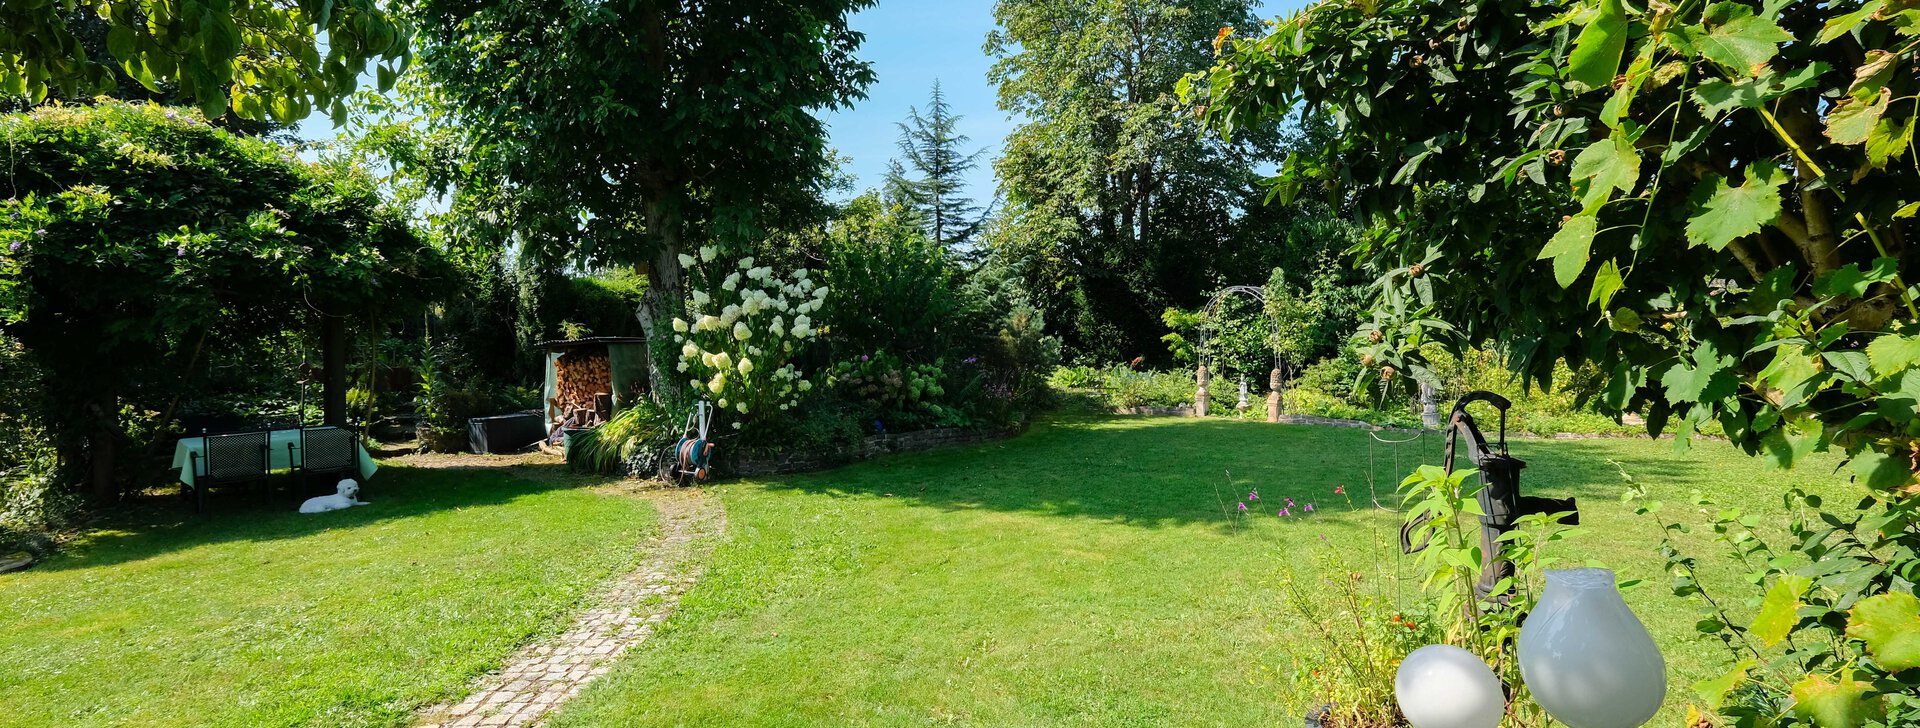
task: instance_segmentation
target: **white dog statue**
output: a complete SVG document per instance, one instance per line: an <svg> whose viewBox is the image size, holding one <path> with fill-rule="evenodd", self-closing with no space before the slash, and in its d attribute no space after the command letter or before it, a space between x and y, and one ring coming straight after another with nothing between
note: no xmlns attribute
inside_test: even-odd
<svg viewBox="0 0 1920 728"><path fill-rule="evenodd" d="M368 504L357 500L358 484L352 479L342 479L337 485L336 495L321 496L308 499L299 507L299 512L304 514L319 513L345 509L354 506Z"/></svg>

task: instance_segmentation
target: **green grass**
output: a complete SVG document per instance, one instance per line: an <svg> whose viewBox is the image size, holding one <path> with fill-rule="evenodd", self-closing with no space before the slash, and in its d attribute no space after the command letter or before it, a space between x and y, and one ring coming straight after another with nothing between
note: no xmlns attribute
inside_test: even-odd
<svg viewBox="0 0 1920 728"><path fill-rule="evenodd" d="M656 527L652 510L642 499L598 492L517 470L429 470L388 465L362 494L373 505L318 516L275 511L230 508L199 520L172 506L146 524L104 528L50 561L0 581L0 725L21 726L379 726L404 724L414 710L461 692L471 678L499 664L519 643L561 626L593 585L635 562L635 546Z"/></svg>
<svg viewBox="0 0 1920 728"><path fill-rule="evenodd" d="M1348 507L1330 491L1337 484L1364 499L1369 468L1368 435L1362 430L1170 419L1100 419L1049 422L1012 441L879 460L828 473L715 486L730 511L730 539L663 629L561 713L552 726L1057 725L1295 725L1309 700L1290 685L1293 655L1312 655L1320 646L1279 608L1281 577L1313 571L1326 549L1346 554L1353 566L1405 570L1384 547L1397 522L1394 514ZM1715 672L1722 648L1692 639L1693 606L1666 593L1652 526L1620 505L1616 459L1671 504L1697 488L1744 507L1777 513L1776 493L1790 482L1829 492L1845 488L1817 464L1789 475L1767 470L1723 443L1701 442L1690 455L1674 455L1671 443L1640 440L1523 440L1514 451L1530 463L1522 482L1534 494L1579 496L1589 530L1559 555L1602 560L1626 578L1650 580L1627 595L1669 655L1670 716L1684 704L1690 683ZM1218 492L1233 499L1253 486L1272 508L1286 495L1321 507L1313 517L1281 519L1268 514L1236 529L1223 517ZM1374 446L1374 472L1386 497L1401 474L1422 460L1437 463L1441 440L1429 436L1420 454ZM1709 585L1733 586L1738 575L1703 548Z"/></svg>

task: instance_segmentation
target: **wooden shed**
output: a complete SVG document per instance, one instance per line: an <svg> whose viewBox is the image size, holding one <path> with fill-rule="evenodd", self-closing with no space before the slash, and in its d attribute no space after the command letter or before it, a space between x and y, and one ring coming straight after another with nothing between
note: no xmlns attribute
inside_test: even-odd
<svg viewBox="0 0 1920 728"><path fill-rule="evenodd" d="M589 337L576 339L541 342L538 347L544 351L546 360L543 396L547 421L552 422L556 417L575 416L575 422L585 427L598 426L638 397L646 396L649 385L648 349L646 339L634 337Z"/></svg>

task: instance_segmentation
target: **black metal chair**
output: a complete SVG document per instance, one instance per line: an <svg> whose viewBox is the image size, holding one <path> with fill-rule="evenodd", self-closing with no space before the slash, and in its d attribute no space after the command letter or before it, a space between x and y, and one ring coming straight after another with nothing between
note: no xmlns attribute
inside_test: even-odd
<svg viewBox="0 0 1920 728"><path fill-rule="evenodd" d="M215 486L258 482L264 486L269 484L268 432L251 432L245 433L203 436L202 452L190 453L190 464L193 468L195 483L193 487L196 513L204 513L206 494L209 489ZM263 488L271 501L271 487Z"/></svg>
<svg viewBox="0 0 1920 728"><path fill-rule="evenodd" d="M312 475L332 475L359 478L359 449L356 435L348 430L336 427L303 428L300 433L300 457L297 462L300 475L299 481L303 490L307 490Z"/></svg>

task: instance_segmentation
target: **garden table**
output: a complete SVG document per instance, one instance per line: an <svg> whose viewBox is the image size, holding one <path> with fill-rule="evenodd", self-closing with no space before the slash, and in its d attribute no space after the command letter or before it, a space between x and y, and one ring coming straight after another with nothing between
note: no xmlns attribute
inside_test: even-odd
<svg viewBox="0 0 1920 728"><path fill-rule="evenodd" d="M269 469L274 470L289 469L300 465L300 428L269 431ZM195 485L194 459L190 455L198 452L204 459L205 440L199 436L178 439L172 465L180 470L179 480L190 488ZM355 447L358 451L357 461L362 483L366 482L377 470L377 466L363 445L356 443Z"/></svg>

